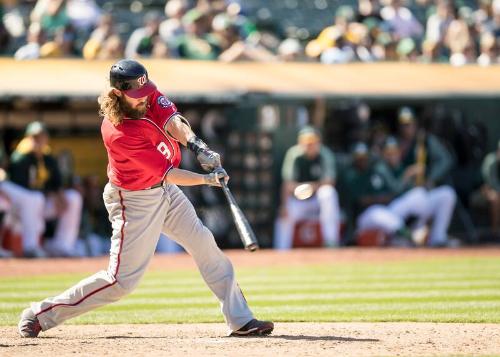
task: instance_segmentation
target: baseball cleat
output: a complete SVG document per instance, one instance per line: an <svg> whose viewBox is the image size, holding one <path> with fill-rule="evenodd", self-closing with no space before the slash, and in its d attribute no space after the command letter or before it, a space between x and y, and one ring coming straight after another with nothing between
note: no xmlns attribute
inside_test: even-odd
<svg viewBox="0 0 500 357"><path fill-rule="evenodd" d="M22 337L29 338L33 338L37 337L39 333L42 329L38 319L35 315L30 308L26 308L21 314L21 318L18 325L19 332Z"/></svg>
<svg viewBox="0 0 500 357"><path fill-rule="evenodd" d="M230 336L236 337L251 336L258 336L269 335L273 331L274 327L273 322L267 321L260 321L256 319L253 319L239 329L231 333Z"/></svg>

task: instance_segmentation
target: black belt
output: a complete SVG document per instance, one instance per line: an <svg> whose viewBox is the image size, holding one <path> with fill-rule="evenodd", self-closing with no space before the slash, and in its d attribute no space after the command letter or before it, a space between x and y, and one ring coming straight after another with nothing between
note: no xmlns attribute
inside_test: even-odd
<svg viewBox="0 0 500 357"><path fill-rule="evenodd" d="M163 181L160 182L146 189L153 189L158 188L163 186Z"/></svg>

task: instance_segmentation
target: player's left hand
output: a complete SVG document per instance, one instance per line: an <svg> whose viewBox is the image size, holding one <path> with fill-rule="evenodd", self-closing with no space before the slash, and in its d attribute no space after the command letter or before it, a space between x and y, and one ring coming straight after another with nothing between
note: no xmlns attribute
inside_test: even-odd
<svg viewBox="0 0 500 357"><path fill-rule="evenodd" d="M197 154L197 158L201 165L204 170L210 172L221 166L221 162L220 155L217 153L207 148L202 148Z"/></svg>
<svg viewBox="0 0 500 357"><path fill-rule="evenodd" d="M225 184L229 181L229 177L227 173L223 168L219 166L219 167L209 174L205 175L205 183L208 185L212 186L221 187L220 179L224 179Z"/></svg>

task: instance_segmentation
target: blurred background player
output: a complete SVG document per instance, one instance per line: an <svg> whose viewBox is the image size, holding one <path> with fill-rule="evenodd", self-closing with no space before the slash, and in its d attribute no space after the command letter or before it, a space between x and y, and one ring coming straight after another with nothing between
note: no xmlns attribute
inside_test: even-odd
<svg viewBox="0 0 500 357"><path fill-rule="evenodd" d="M399 236L410 238L406 229L404 220L389 209L389 205L395 196L388 172L382 167L369 155L368 147L365 143L359 142L353 146L352 153L352 163L344 173L342 183L347 192L349 198L349 212L356 221L356 233L359 234L366 230L379 229L392 238Z"/></svg>
<svg viewBox="0 0 500 357"><path fill-rule="evenodd" d="M280 212L273 246L278 249L288 249L292 247L293 231L297 222L304 219L319 218L324 243L328 246L338 246L340 242L339 237L339 208L338 197L335 187L336 178L335 159L333 152L321 143L321 138L318 130L310 126L306 126L298 132L298 144L288 149L286 153L282 168L282 196Z"/></svg>
<svg viewBox="0 0 500 357"><path fill-rule="evenodd" d="M42 258L47 256L41 245L40 235L43 228L43 222L39 215L43 210L44 199L42 195L36 192L15 183L9 180L6 170L8 166L8 158L4 150L3 141L0 146L0 210L3 214L0 242L4 243L9 235L20 237L21 241L20 248L21 252L17 252L16 255L20 255L25 258ZM12 256L12 252L9 251L10 254L1 254L5 256ZM13 247L8 248L15 250Z"/></svg>
<svg viewBox="0 0 500 357"><path fill-rule="evenodd" d="M400 228L405 222L414 233L413 238L415 242L420 245L426 243L427 229L427 223L430 227L427 243L432 246L443 246L447 244L447 232L453 213L456 201L456 194L450 186L441 186L436 188L428 189L422 186L416 186L415 181L425 168L420 164L414 164L404 169L401 160L401 153L397 140L393 137L388 137L383 149L383 160L377 164L377 171L383 174L393 198L386 208L387 212L381 213L380 209L370 209L364 213L360 222L364 228L378 228L389 234L393 228L393 222L397 222ZM395 217L388 218L391 214Z"/></svg>
<svg viewBox="0 0 500 357"><path fill-rule="evenodd" d="M500 140L499 140L496 152L489 153L485 158L482 165L482 172L484 183L482 190L483 195L485 196L490 205L491 225L492 233L496 236L500 236Z"/></svg>
<svg viewBox="0 0 500 357"><path fill-rule="evenodd" d="M42 201L41 205L33 205L32 209L34 216L31 224L39 230L38 236L42 234L45 228L45 221L57 219L53 238L46 241L44 247L48 254L54 256L73 256L80 225L82 206L82 198L79 192L70 188L64 188L60 170L56 159L50 152L48 131L43 123L36 121L29 124L26 129L25 135L12 154L9 167L9 176L13 182L31 191L37 198L36 202Z"/></svg>
<svg viewBox="0 0 500 357"><path fill-rule="evenodd" d="M400 152L388 160L392 162L393 173L399 180L403 180L405 173L407 178L403 185L425 187L427 195L427 206L420 220L420 225L432 218L433 223L429 235L429 245L434 246L442 246L447 244L447 229L450 223L457 200L457 195L449 180L454 161L451 154L435 135L428 133L422 128L418 128L414 111L407 107L402 107L399 112L398 118L399 124L399 139L398 143ZM414 174L408 175L409 171Z"/></svg>

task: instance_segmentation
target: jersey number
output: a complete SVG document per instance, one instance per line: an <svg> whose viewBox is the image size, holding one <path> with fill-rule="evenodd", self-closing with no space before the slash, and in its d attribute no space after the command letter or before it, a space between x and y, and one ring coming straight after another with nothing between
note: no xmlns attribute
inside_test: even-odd
<svg viewBox="0 0 500 357"><path fill-rule="evenodd" d="M162 154L168 159L170 159L172 155L171 151L168 149L167 144L163 143L165 142L160 142L157 147L157 150Z"/></svg>

